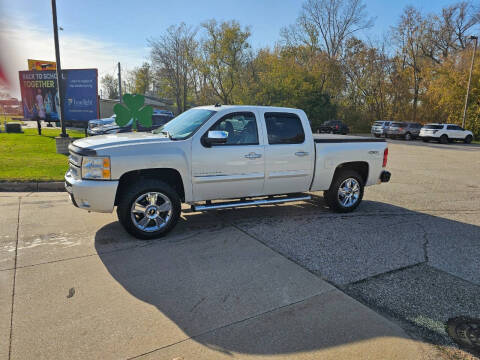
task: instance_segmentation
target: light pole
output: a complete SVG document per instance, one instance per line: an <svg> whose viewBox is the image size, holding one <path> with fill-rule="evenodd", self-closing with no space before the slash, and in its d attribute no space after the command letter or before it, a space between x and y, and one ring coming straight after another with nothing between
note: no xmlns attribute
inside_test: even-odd
<svg viewBox="0 0 480 360"><path fill-rule="evenodd" d="M473 70L474 62L477 46L478 37L476 36L470 36L470 40L474 40L474 49L473 51L471 64L468 81L467 89L463 114L462 127L465 128L466 116L468 101L470 88L472 72Z"/></svg>
<svg viewBox="0 0 480 360"><path fill-rule="evenodd" d="M55 45L56 67L57 81L57 86L59 97L59 109L57 109L59 116L61 127L61 137L68 137L65 126L64 117L64 105L63 82L60 58L58 35L57 15L56 8L56 0L51 0L52 11L53 23L54 41Z"/></svg>

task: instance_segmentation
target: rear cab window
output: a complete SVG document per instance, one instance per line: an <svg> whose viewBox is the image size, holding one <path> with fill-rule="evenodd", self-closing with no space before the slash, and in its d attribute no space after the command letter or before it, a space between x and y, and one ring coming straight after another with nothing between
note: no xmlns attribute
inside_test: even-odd
<svg viewBox="0 0 480 360"><path fill-rule="evenodd" d="M300 144L305 142L305 135L302 123L300 118L297 114L291 113L269 112L264 114L268 138L268 143L272 145L279 144Z"/></svg>

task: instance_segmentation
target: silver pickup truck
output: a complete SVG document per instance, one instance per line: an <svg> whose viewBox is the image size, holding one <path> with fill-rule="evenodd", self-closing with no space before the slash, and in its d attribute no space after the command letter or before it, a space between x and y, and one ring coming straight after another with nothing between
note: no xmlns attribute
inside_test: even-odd
<svg viewBox="0 0 480 360"><path fill-rule="evenodd" d="M152 133L123 133L90 137L78 140L70 145L69 169L65 176L65 185L74 205L85 210L111 213L116 205L119 222L131 234L144 240L163 236L174 227L180 215L182 203L190 204L193 211L202 211L235 207L290 202L310 199L309 191L324 191L324 199L331 209L340 212L352 212L362 201L364 187L389 181L390 173L385 170L388 153L387 143L382 139L335 135L313 135L306 114L300 109L253 106L222 106L217 105L193 108L183 113Z"/></svg>

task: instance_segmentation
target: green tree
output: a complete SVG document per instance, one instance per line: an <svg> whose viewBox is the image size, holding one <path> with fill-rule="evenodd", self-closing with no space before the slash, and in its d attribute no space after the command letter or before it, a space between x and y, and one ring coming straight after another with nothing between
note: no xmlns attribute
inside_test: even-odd
<svg viewBox="0 0 480 360"><path fill-rule="evenodd" d="M235 100L235 91L239 88L241 80L241 75L244 70L249 58L249 51L250 45L248 41L250 34L249 28L242 28L238 22L234 21L218 23L215 19L202 24L206 34L202 42L202 57L199 63L199 69L205 79L205 83L223 104L232 104Z"/></svg>
<svg viewBox="0 0 480 360"><path fill-rule="evenodd" d="M148 62L144 62L141 66L135 68L130 74L131 80L130 79L132 89L129 91L136 94L146 95L151 89L152 85L152 73L150 64Z"/></svg>

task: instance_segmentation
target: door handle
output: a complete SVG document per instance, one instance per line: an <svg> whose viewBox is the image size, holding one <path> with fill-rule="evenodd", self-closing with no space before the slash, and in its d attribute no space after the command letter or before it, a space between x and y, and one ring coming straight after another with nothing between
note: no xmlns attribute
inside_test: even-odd
<svg viewBox="0 0 480 360"><path fill-rule="evenodd" d="M262 155L260 154L254 153L256 152L251 152L251 153L244 155L244 157L250 159L254 159L261 158Z"/></svg>
<svg viewBox="0 0 480 360"><path fill-rule="evenodd" d="M295 152L295 155L301 157L306 156L310 153L303 151L298 151L300 152Z"/></svg>

